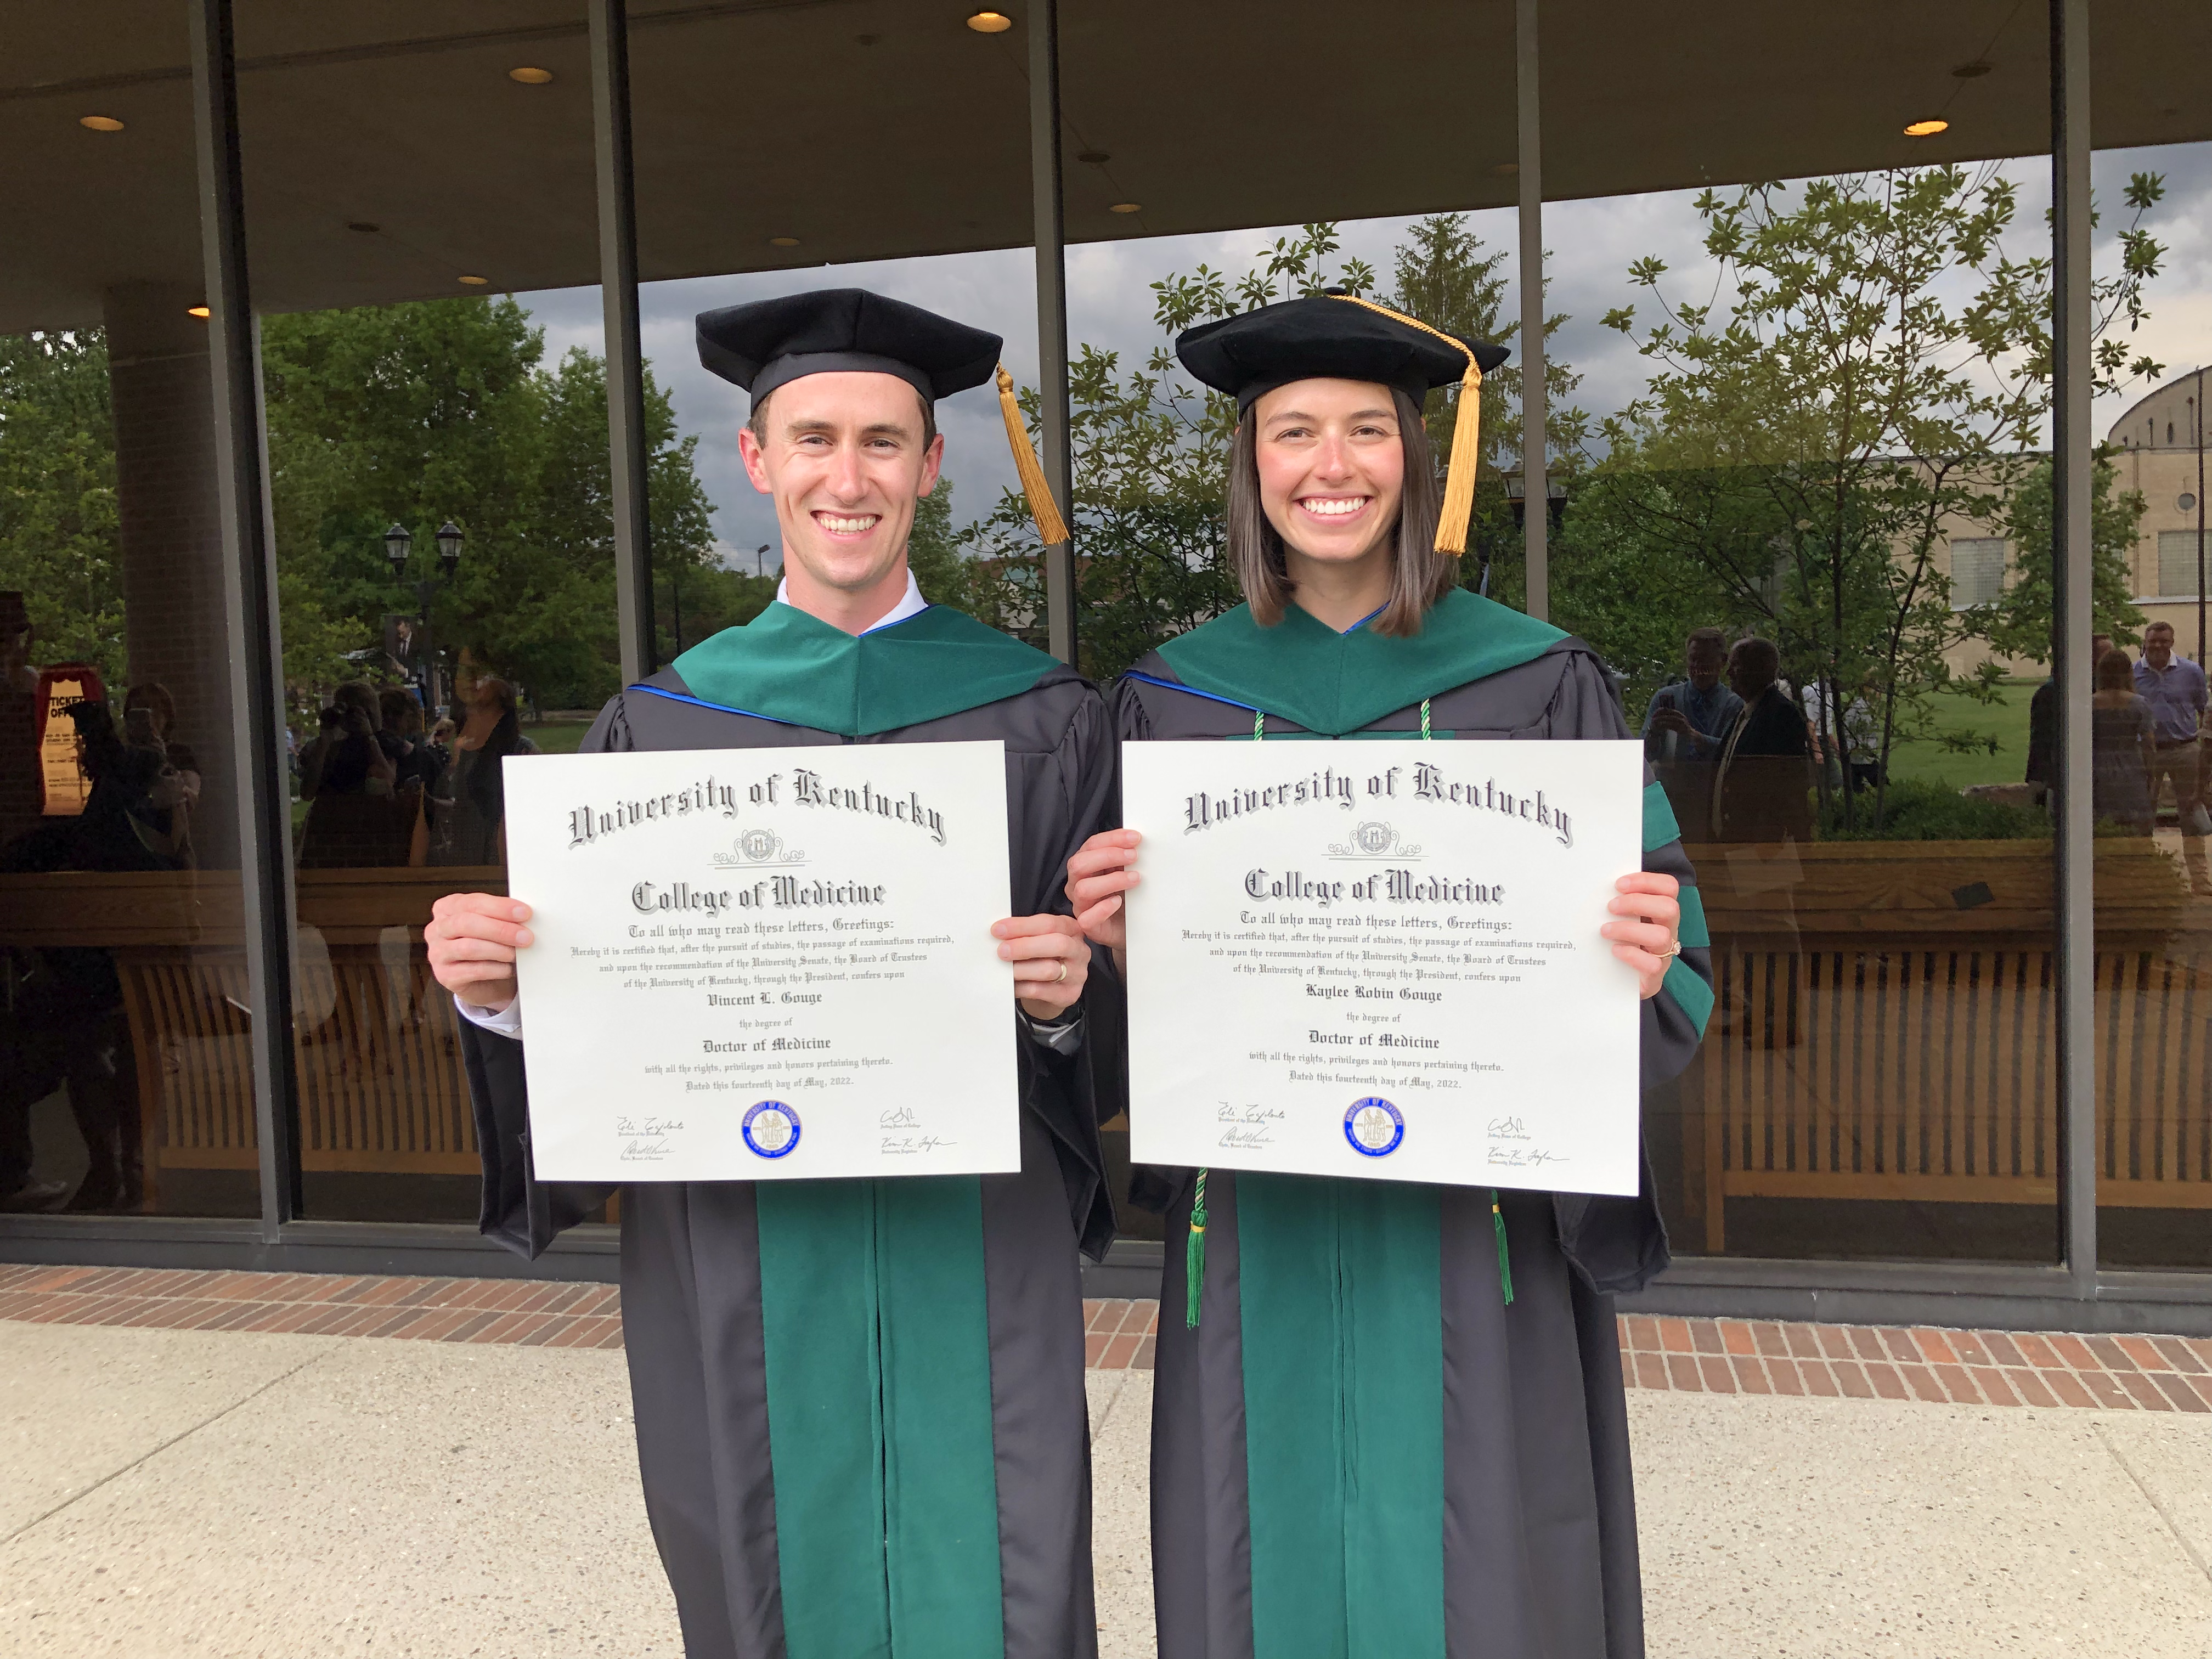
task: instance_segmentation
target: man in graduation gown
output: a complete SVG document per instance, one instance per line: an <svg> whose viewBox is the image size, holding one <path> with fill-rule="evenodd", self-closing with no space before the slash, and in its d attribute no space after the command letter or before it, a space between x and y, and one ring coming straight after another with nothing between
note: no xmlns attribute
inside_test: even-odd
<svg viewBox="0 0 2212 1659"><path fill-rule="evenodd" d="M1626 1410L1612 1297L1644 1285L1668 1259L1647 1165L1643 1193L1626 1198L1212 1170L1142 1171L1138 1201L1168 1211L1152 1471L1154 1573L1160 1659L1641 1659L1642 1606ZM1448 566L1415 633L1383 635L1376 610L1340 632L1293 601L1267 627L1243 605L1144 656L1115 688L1117 726L1123 741L1352 738L1385 741L1624 738L1630 735L1596 653L1555 628L1455 586ZM1284 384L1319 378L1378 384L1398 392L1408 477L1428 464L1417 414L1428 387L1462 382L1451 467L1472 471L1480 374L1504 350L1450 341L1369 307L1316 295L1194 331L1177 343L1187 368L1245 406ZM1711 1007L1709 933L1672 811L1647 764L1642 797L1644 870L1680 882L1678 948L1642 1006L1641 1073L1646 1088L1676 1075L1692 1057ZM1084 919L1116 884L1091 876L1114 861L1087 849L1071 881ZM1466 489L1446 485L1435 548L1455 553L1463 541ZM1612 910L1626 918L1648 896L1674 888L1649 878L1626 878ZM1431 556L1425 530L1398 539L1395 568Z"/></svg>
<svg viewBox="0 0 2212 1659"><path fill-rule="evenodd" d="M1095 1651L1078 1247L1099 1255L1111 1235L1079 1000L1090 957L1058 891L1066 858L1101 821L1111 791L1110 720L1095 690L1054 659L918 595L904 554L915 504L938 476L934 399L981 383L996 365L1000 339L883 297L848 289L705 313L697 326L703 363L751 392L754 415L740 442L752 483L775 498L787 554L780 598L751 623L716 635L607 704L582 746L585 752L1003 739L1006 748L1014 916L994 928L1012 969L1007 1036L1020 1054L1022 1170L1018 1175L847 1181L633 1183L621 1202L623 1310L644 1494L691 1659L1060 1659ZM526 908L503 898L467 894L442 900L428 934L433 963L471 1021L462 1034L484 1166L483 1230L528 1255L592 1210L611 1190L544 1184L532 1174L514 955L528 942Z"/></svg>

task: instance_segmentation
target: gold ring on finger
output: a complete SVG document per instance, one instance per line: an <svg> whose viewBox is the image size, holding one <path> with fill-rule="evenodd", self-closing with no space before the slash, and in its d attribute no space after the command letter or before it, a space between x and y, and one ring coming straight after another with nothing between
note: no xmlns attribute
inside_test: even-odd
<svg viewBox="0 0 2212 1659"><path fill-rule="evenodd" d="M1066 961L1062 960L1059 964L1057 975L1054 982L1058 983L1065 981L1068 976L1068 968Z"/></svg>

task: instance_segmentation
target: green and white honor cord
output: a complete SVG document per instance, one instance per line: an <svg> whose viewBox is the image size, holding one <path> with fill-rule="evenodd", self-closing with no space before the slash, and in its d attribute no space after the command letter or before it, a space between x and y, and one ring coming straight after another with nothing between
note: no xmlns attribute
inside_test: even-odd
<svg viewBox="0 0 2212 1659"><path fill-rule="evenodd" d="M1205 1265L1205 1237L1207 1218L1206 1199L1208 1170L1197 1170L1186 1244L1186 1328L1194 1329L1200 1326ZM1492 1209L1503 1302L1510 1306L1514 1299L1507 1233L1498 1190L1492 1188ZM1424 698L1420 706L1421 740L1432 740L1431 699ZM1265 712L1255 709L1253 740L1264 740Z"/></svg>

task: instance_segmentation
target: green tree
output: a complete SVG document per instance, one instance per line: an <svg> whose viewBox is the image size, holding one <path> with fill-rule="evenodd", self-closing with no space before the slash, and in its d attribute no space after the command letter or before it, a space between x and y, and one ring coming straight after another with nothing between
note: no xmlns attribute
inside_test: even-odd
<svg viewBox="0 0 2212 1659"><path fill-rule="evenodd" d="M1942 550L1958 523L1999 524L2032 471L2050 399L2051 263L2010 258L2002 243L2017 215L2016 186L1997 169L1948 167L1704 192L1696 200L1722 298L1698 305L1667 300L1658 259L1636 261L1629 276L1657 301L1658 321L1640 327L1632 306L1603 319L1634 341L1650 365L1645 392L1603 426L1605 489L1588 490L1570 507L1562 554L1563 618L1581 629L1580 605L1603 611L1609 584L1674 573L1655 588L1710 607L1695 620L1754 627L1778 641L1790 677L1824 688L1832 744L1846 704L1863 696L1875 714L1879 755L1932 733L1931 695L1947 690L1995 699L1996 665L1962 684L1948 671L1946 650L1985 631L1988 617L1953 609ZM2124 268L2096 294L2100 319L2141 318L2140 294L2160 254L2139 222L2163 191L2155 175L2136 175L2126 194L2137 218L2123 232ZM2100 338L2096 370L2103 387L2156 368Z"/></svg>
<svg viewBox="0 0 2212 1659"><path fill-rule="evenodd" d="M91 661L111 687L125 684L125 666L114 448L104 332L89 330L0 337L0 589L22 591L35 629L34 661Z"/></svg>
<svg viewBox="0 0 2212 1659"><path fill-rule="evenodd" d="M1999 652L2012 657L2047 664L2052 653L2053 466L2046 459L2030 470L2008 500L2002 526L2017 558L2014 582L1973 619L1977 631ZM2141 493L2117 491L2118 469L2101 449L2094 459L2091 604L2094 629L2130 644L2136 641L2145 616L2133 603L2132 551L2147 505Z"/></svg>
<svg viewBox="0 0 2212 1659"><path fill-rule="evenodd" d="M321 690L349 670L343 653L374 646L384 613L413 610L412 579L434 571L435 526L451 518L467 537L453 580L434 586L429 615L434 639L475 664L520 682L542 705L589 706L617 685L610 471L604 362L580 348L545 368L543 336L514 300L459 299L270 318L263 325L270 446L288 675L305 689ZM714 560L708 503L695 474L695 439L678 439L672 406L647 373L646 392L648 501L657 590L696 581L702 618L743 605ZM396 520L416 536L409 584L395 583L383 552L382 531Z"/></svg>

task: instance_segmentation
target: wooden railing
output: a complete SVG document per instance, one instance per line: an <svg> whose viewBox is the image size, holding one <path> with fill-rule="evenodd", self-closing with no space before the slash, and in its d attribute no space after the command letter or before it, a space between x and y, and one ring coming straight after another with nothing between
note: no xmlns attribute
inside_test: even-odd
<svg viewBox="0 0 2212 1659"><path fill-rule="evenodd" d="M2055 1204L2059 1177L2056 1067L2057 1005L2050 843L1826 843L1794 848L1691 848L1714 938L1716 1006L1705 1046L1684 1085L1690 1213L1703 1221L1706 1249L1724 1250L1729 1198L1911 1200L1936 1202ZM2212 1208L2212 902L2191 896L2177 856L2151 841L2101 841L2096 848L2097 937L2094 980L2099 1075L2099 1203L2156 1208Z"/></svg>
<svg viewBox="0 0 2212 1659"><path fill-rule="evenodd" d="M297 872L294 1049L301 1103L301 1164L307 1170L473 1175L479 1166L451 1000L429 978L421 930L437 896L453 890L505 891L503 870L492 868L311 870ZM0 877L0 944L25 947L88 946L111 950L121 983L140 1107L149 1207L163 1169L252 1169L258 1159L248 1036L251 1016L244 962L241 888L234 872L79 873Z"/></svg>

